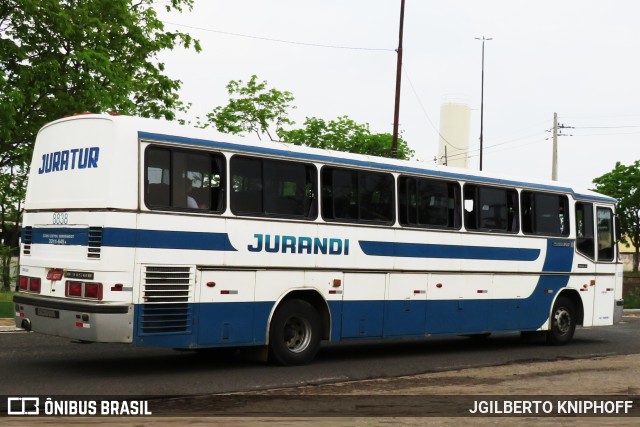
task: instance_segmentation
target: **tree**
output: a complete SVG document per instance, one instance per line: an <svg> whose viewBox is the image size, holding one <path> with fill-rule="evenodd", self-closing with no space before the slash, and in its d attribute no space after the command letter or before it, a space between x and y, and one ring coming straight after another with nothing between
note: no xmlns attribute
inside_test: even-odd
<svg viewBox="0 0 640 427"><path fill-rule="evenodd" d="M4 286L8 285L10 256L16 249L28 168L37 132L46 123L64 116L87 111L98 112L115 111L126 114L173 119L176 111L184 108L177 95L181 82L164 75L164 65L157 61L157 54L166 49L182 46L200 51L200 43L184 33L166 31L153 6L154 0L1 0L0 5L0 207L2 232L0 272ZM169 0L162 3L168 12L192 8L193 0Z"/></svg>
<svg viewBox="0 0 640 427"><path fill-rule="evenodd" d="M386 157L393 157L391 150L393 136L389 133L371 133L368 123L360 124L346 116L340 116L335 120L327 121L313 117L306 118L303 128L290 130L281 130L280 135L284 142L300 145L363 154ZM398 144L398 159L410 159L414 153L403 139L399 137Z"/></svg>
<svg viewBox="0 0 640 427"><path fill-rule="evenodd" d="M207 115L208 122L203 127L213 124L218 131L232 134L255 133L261 141L265 133L271 141L275 140L269 128L274 127L275 135L279 134L283 125L290 125L294 123L288 118L288 110L296 107L290 106L294 99L293 95L287 91L280 91L274 88L267 89L268 81L258 81L257 75L252 75L251 79L246 84L241 80L231 80L227 86L227 90L230 98L226 106L219 106Z"/></svg>
<svg viewBox="0 0 640 427"><path fill-rule="evenodd" d="M391 157L392 135L387 133L372 134L368 124L359 124L345 116L329 121L313 117L307 118L302 129L285 130L284 125L293 126L294 122L288 118L289 110L295 108L291 104L295 98L290 92L269 88L267 81L260 81L254 74L246 84L241 80L232 80L227 87L230 100L226 106L219 106L207 115L207 122L202 127L213 125L220 132L236 134L255 133L261 141L264 134L272 141L281 140L288 143L355 153ZM404 159L412 158L413 154L403 139L398 140L398 157Z"/></svg>
<svg viewBox="0 0 640 427"><path fill-rule="evenodd" d="M1 284L0 289L8 290L15 279L11 276L11 266L12 258L16 256L20 232L20 227L25 193L26 177L26 167L16 166L8 169L6 173L0 174L0 278Z"/></svg>
<svg viewBox="0 0 640 427"><path fill-rule="evenodd" d="M100 112L115 111L126 114L173 119L175 112L181 105L177 93L181 82L165 76L163 64L157 61L156 56L160 51L182 45L200 51L200 44L186 33L166 31L153 6L153 0L109 0L3 0L0 4L0 124L0 169L17 164L20 158L29 158L37 130L47 122L64 116L85 111ZM171 0L163 3L168 11L191 8L194 0Z"/></svg>
<svg viewBox="0 0 640 427"><path fill-rule="evenodd" d="M635 247L635 251L633 261L633 271L637 273L640 260L640 160L636 160L632 165L627 166L617 162L615 167L612 171L592 180L596 185L595 190L601 193L612 197L618 200L617 214L620 222L621 236L622 243L626 244L631 243Z"/></svg>

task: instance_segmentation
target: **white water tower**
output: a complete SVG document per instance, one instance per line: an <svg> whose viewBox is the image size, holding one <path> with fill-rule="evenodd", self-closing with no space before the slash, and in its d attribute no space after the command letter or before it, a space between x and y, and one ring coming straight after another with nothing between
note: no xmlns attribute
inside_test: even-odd
<svg viewBox="0 0 640 427"><path fill-rule="evenodd" d="M446 101L441 105L439 149L438 153L437 164L445 164L449 166L464 168L468 168L469 135L470 133L470 116L471 108L467 103L454 101Z"/></svg>

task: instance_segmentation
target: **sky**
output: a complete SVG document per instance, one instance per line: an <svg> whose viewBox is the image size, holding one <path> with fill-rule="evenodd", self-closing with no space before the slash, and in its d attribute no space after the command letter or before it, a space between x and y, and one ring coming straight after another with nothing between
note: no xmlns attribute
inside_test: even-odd
<svg viewBox="0 0 640 427"><path fill-rule="evenodd" d="M593 188L592 179L612 170L618 160L627 165L640 158L640 3L636 0L597 1L593 0L406 0L404 26L402 83L399 126L416 159L432 163L438 152L441 103L452 100L470 105L469 169L479 169L482 43L476 37L493 38L485 44L484 86L483 171L535 179L551 179L553 114L557 111L560 123L568 127L558 141L558 180L584 188ZM181 99L192 104L188 119L200 117L228 100L226 85L231 80L249 80L254 73L274 89L291 91L295 98L290 116L300 127L307 116L330 120L345 115L360 123L369 123L372 132L392 132L400 8L400 0L195 0L192 12L159 14L167 29L187 32L202 42L202 53L178 48L159 57L169 76L182 81Z"/></svg>

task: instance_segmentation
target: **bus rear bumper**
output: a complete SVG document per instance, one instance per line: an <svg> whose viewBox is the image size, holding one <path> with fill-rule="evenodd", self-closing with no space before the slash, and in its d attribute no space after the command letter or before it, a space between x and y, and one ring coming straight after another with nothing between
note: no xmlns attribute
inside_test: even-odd
<svg viewBox="0 0 640 427"><path fill-rule="evenodd" d="M131 343L133 332L133 305L94 303L82 301L72 301L55 298L17 294L13 299L15 306L15 323L17 327L44 334L70 338L76 340L91 342L122 343Z"/></svg>
<svg viewBox="0 0 640 427"><path fill-rule="evenodd" d="M620 322L622 318L623 314L624 301L625 300L622 299L614 301L614 310L613 323L615 324Z"/></svg>

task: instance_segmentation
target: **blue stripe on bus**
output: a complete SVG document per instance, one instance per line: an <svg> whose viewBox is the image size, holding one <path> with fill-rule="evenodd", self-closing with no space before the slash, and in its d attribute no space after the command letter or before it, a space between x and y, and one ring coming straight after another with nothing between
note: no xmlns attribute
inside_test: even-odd
<svg viewBox="0 0 640 427"><path fill-rule="evenodd" d="M141 248L173 249L208 250L215 251L237 251L231 243L227 233L199 232L153 230L117 228L103 228L101 246L106 247ZM47 244L77 246L87 246L89 229L68 227L44 228L32 227L32 244Z"/></svg>
<svg viewBox="0 0 640 427"><path fill-rule="evenodd" d="M175 231L155 230L141 230L118 228L103 228L103 234L102 245L113 247L148 248L171 249L211 250L214 251L236 251L230 241L227 233L200 232Z"/></svg>
<svg viewBox="0 0 640 427"><path fill-rule="evenodd" d="M385 170L395 172L401 172L419 175L431 176L501 185L516 186L568 193L581 199L611 203L617 202L615 199L604 196L596 196L576 193L572 188L552 185L538 184L514 180L488 177L422 168L370 161L344 158L320 154L298 152L261 146L253 146L195 138L184 137L139 131L138 135L139 139L184 144L219 149L225 149L261 155L270 155L302 160L313 161Z"/></svg>
<svg viewBox="0 0 640 427"><path fill-rule="evenodd" d="M539 258L540 253L539 249L501 247L472 246L458 245L428 244L408 243L377 241L358 241L363 252L367 255L374 256L397 257L428 258L464 259L485 260L526 261L533 261Z"/></svg>
<svg viewBox="0 0 640 427"><path fill-rule="evenodd" d="M331 341L374 338L449 334L468 334L488 332L538 330L548 319L552 303L557 293L567 285L573 262L574 250L567 241L548 239L543 271L533 292L528 298L516 299L423 300L419 301L390 300L358 301L328 301L332 324ZM266 334L269 316L276 302L272 301L257 302L219 303L202 303L188 304L193 315L184 333L143 333L141 315L146 305L135 305L135 332L134 343L143 346L158 346L184 348L263 345L267 340Z"/></svg>

